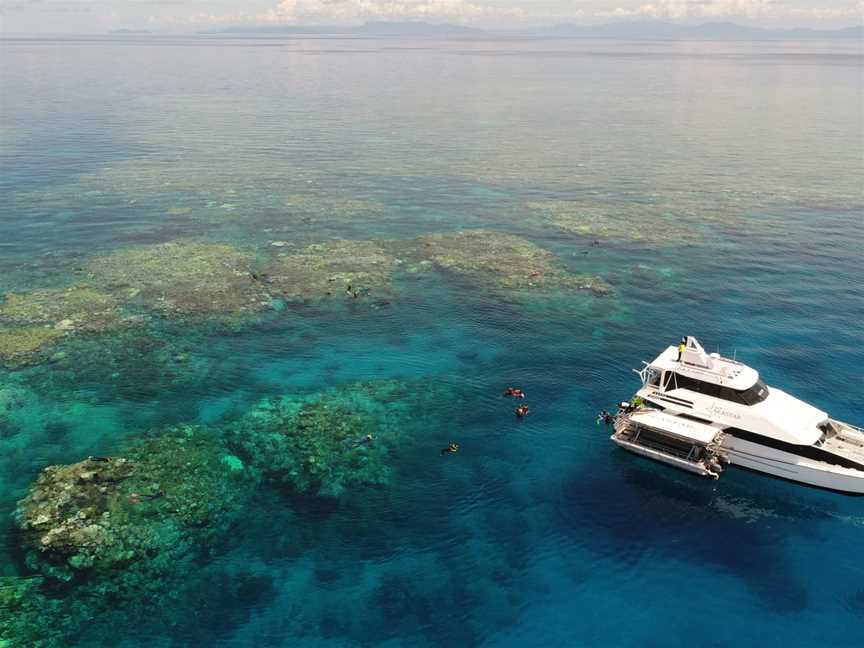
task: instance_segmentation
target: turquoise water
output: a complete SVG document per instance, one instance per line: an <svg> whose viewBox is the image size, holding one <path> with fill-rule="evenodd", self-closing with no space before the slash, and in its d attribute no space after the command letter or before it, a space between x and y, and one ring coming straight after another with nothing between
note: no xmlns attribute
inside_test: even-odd
<svg viewBox="0 0 864 648"><path fill-rule="evenodd" d="M181 646L430 645L486 646L760 644L860 646L864 640L864 512L861 501L730 469L718 482L703 481L623 454L594 423L595 412L630 396L638 385L631 370L685 333L759 368L766 380L854 424L862 425L864 280L861 56L855 45L827 43L430 42L132 37L4 40L0 172L0 290L7 298L87 284L121 302L129 319L92 330L80 326L0 370L0 387L15 395L0 424L0 575L20 580L31 575L11 513L44 467L118 452L159 426L200 423L217 436L264 397L313 394L360 381L393 379L431 397L411 414L389 456L386 484L356 485L333 497L261 483L230 533L195 558L194 568L138 597L145 613L109 612L93 602L94 619L59 639L63 645ZM400 259L386 295L283 303L225 322L196 313L176 313L99 269L100 260L173 241L232 246L265 267L280 254L339 239L379 242ZM415 237L468 229L509 233L552 253L565 271L599 277L612 288L606 295L555 288L526 295L478 274L429 262ZM519 422L500 391L511 383L526 390L533 414ZM49 592L55 601L77 601L74 585ZM497 271L524 280L518 262ZM438 450L455 440L460 453L443 457ZM185 265L175 284L198 274Z"/></svg>

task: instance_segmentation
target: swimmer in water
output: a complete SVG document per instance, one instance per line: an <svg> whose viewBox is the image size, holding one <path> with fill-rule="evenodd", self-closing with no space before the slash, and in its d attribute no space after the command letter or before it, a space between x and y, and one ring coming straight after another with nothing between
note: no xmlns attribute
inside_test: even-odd
<svg viewBox="0 0 864 648"><path fill-rule="evenodd" d="M459 443L452 442L445 448L441 449L440 453L442 456L448 454L454 454L458 452L460 448Z"/></svg>
<svg viewBox="0 0 864 648"><path fill-rule="evenodd" d="M513 387L508 387L505 391L503 395L512 397L521 398L525 398L525 393L521 389Z"/></svg>

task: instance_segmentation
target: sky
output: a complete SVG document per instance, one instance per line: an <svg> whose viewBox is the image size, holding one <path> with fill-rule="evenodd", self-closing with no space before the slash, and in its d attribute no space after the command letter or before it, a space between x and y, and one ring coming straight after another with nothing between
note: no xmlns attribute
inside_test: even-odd
<svg viewBox="0 0 864 648"><path fill-rule="evenodd" d="M773 27L801 26L819 28L836 28L864 23L864 0L0 0L0 32L53 33L85 32L100 33L115 29L147 29L153 31L191 32L198 29L232 25L289 24L357 24L377 20L444 22L483 27L505 28L564 23L590 24L629 20L661 20L675 22L731 21L743 24Z"/></svg>

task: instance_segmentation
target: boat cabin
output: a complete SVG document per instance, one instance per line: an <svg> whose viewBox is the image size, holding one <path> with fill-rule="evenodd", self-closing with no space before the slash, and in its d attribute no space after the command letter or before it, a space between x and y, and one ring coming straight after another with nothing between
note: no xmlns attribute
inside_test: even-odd
<svg viewBox="0 0 864 648"><path fill-rule="evenodd" d="M716 353L707 354L696 338L688 335L683 353L676 347L669 347L639 373L645 387L651 387L658 391L665 392L682 389L742 405L755 405L767 399L769 392L767 385L760 379L757 371L737 361L722 357Z"/></svg>

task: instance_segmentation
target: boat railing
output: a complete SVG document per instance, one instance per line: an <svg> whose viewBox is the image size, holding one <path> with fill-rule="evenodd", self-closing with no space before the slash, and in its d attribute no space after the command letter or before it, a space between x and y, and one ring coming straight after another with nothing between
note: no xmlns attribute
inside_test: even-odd
<svg viewBox="0 0 864 648"><path fill-rule="evenodd" d="M638 432L631 440L634 443L657 451L667 455L673 456L679 459L690 462L695 461L693 456L696 448L694 447L687 453L673 449L668 446L639 438Z"/></svg>
<svg viewBox="0 0 864 648"><path fill-rule="evenodd" d="M841 432L845 428L864 435L864 430L860 427L847 423L838 421L831 419L831 422L837 424Z"/></svg>
<svg viewBox="0 0 864 648"><path fill-rule="evenodd" d="M655 442L649 439L640 438L642 430L641 426L632 422L628 414L620 414L621 420L623 424L620 429L616 421L616 435L619 435L632 443L640 445L686 461L695 461L694 455L699 448L695 445L690 448L689 452L685 452L660 443Z"/></svg>

